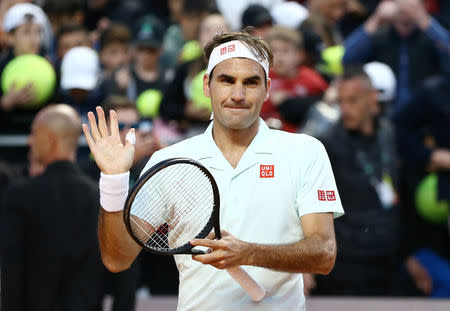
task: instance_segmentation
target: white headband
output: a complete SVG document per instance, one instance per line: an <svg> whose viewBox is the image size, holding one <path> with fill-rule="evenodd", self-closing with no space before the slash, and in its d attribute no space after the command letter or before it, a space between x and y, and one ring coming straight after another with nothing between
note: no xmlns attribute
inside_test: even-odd
<svg viewBox="0 0 450 311"><path fill-rule="evenodd" d="M231 58L245 58L253 60L260 64L263 68L266 74L267 79L268 78L269 70L269 64L267 58L264 58L264 60L259 60L249 48L245 44L238 40L226 42L214 48L210 56L208 65L206 73L209 75L211 73L215 66L224 61Z"/></svg>

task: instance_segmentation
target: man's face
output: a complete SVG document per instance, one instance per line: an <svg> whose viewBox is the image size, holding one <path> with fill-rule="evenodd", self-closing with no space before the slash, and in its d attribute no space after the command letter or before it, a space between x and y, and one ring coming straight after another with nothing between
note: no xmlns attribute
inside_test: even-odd
<svg viewBox="0 0 450 311"><path fill-rule="evenodd" d="M74 31L76 32L67 33L61 36L58 41L58 50L57 48L58 56L61 60L64 56L71 48L80 46L84 46L89 47L89 40L86 33L83 31Z"/></svg>
<svg viewBox="0 0 450 311"><path fill-rule="evenodd" d="M220 63L213 69L211 81L208 75L205 75L204 82L204 92L207 97L211 97L212 107L215 121L225 128L236 130L248 128L256 124L263 103L267 98L270 85L270 80L267 81L267 88L264 77L265 73L261 65L255 61L244 58L231 58Z"/></svg>
<svg viewBox="0 0 450 311"><path fill-rule="evenodd" d="M151 48L143 46L136 46L135 49L134 57L136 65L146 69L153 69L157 66L161 50L160 48Z"/></svg>
<svg viewBox="0 0 450 311"><path fill-rule="evenodd" d="M326 18L330 23L331 24L335 24L342 18L346 11L347 4L347 0L314 0L312 1L316 2L315 7L316 7L318 12Z"/></svg>
<svg viewBox="0 0 450 311"><path fill-rule="evenodd" d="M377 107L377 96L376 92L368 86L362 78L354 78L348 80L339 82L338 87L338 99L341 111L341 119L345 128L349 130L360 130L375 116Z"/></svg>
<svg viewBox="0 0 450 311"><path fill-rule="evenodd" d="M45 163L45 159L50 152L49 137L47 128L40 122L39 122L38 117L33 121L30 135L28 139L29 153L29 157L30 161L34 161L36 163L43 164Z"/></svg>
<svg viewBox="0 0 450 311"><path fill-rule="evenodd" d="M100 60L102 64L107 70L112 71L128 63L130 58L129 47L128 45L123 43L113 42L104 47L100 52Z"/></svg>
<svg viewBox="0 0 450 311"><path fill-rule="evenodd" d="M28 22L21 25L14 29L11 35L11 46L13 46L16 56L24 54L38 54L41 46L42 41L41 26L38 24L32 22Z"/></svg>
<svg viewBox="0 0 450 311"><path fill-rule="evenodd" d="M400 36L404 38L408 37L416 28L416 24L414 20L411 19L408 15L400 10L397 16L394 20L393 25L399 35Z"/></svg>
<svg viewBox="0 0 450 311"><path fill-rule="evenodd" d="M278 39L272 39L269 43L271 50L273 54L273 69L275 73L283 77L287 77L291 75L292 72L297 72L297 67L300 63L300 54L299 49L296 48L293 43Z"/></svg>

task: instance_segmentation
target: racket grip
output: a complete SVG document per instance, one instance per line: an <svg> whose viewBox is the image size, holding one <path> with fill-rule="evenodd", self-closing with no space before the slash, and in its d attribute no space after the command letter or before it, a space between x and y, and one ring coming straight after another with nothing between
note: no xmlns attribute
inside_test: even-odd
<svg viewBox="0 0 450 311"><path fill-rule="evenodd" d="M243 268L239 267L232 268L226 269L229 274L235 279L248 294L253 301L257 302L263 299L265 295L265 289L254 280Z"/></svg>

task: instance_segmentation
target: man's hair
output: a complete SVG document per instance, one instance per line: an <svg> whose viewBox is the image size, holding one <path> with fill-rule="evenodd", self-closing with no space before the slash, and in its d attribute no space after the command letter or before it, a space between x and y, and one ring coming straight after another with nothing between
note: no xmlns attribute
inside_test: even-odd
<svg viewBox="0 0 450 311"><path fill-rule="evenodd" d="M358 64L354 64L354 65L345 66L343 74L339 77L340 82L341 81L346 81L351 80L357 78L362 79L367 87L367 88L372 89L373 87L370 79L366 72L364 70L362 65Z"/></svg>
<svg viewBox="0 0 450 311"><path fill-rule="evenodd" d="M81 32L83 32L88 38L88 30L83 26L76 23L70 22L69 23L63 24L59 30L57 36L59 38L60 38L65 35L70 33Z"/></svg>
<svg viewBox="0 0 450 311"><path fill-rule="evenodd" d="M297 49L303 48L303 39L301 33L293 29L281 26L274 26L269 32L266 41L270 42L272 40L279 40L293 44Z"/></svg>
<svg viewBox="0 0 450 311"><path fill-rule="evenodd" d="M72 15L79 11L84 11L86 8L86 0L46 0L43 6L43 10L48 14L63 15Z"/></svg>
<svg viewBox="0 0 450 311"><path fill-rule="evenodd" d="M124 24L118 23L113 23L110 27L103 32L100 37L100 49L104 49L107 45L114 43L125 44L130 44L131 40L131 31L129 27Z"/></svg>
<svg viewBox="0 0 450 311"><path fill-rule="evenodd" d="M126 97L121 95L110 95L100 104L105 112L105 115L108 120L109 118L109 112L110 110L114 110L116 111L122 109L133 109L137 111L137 108L134 102Z"/></svg>
<svg viewBox="0 0 450 311"><path fill-rule="evenodd" d="M188 0L184 0L183 3L183 7L182 14L192 16L197 16L211 12L213 4L213 1L209 0L194 0L196 1Z"/></svg>
<svg viewBox="0 0 450 311"><path fill-rule="evenodd" d="M251 35L250 32L255 28L251 27L247 27L241 32L232 32L223 34L219 34L214 37L204 48L204 54L208 63L212 52L216 47L224 43L236 40L240 41L247 46L257 59L261 61L267 58L269 65L269 67L272 66L273 60L273 56L271 51L269 47L265 41L260 38ZM210 73L210 82L212 77L214 69ZM266 79L266 75L264 75L265 82L267 83Z"/></svg>

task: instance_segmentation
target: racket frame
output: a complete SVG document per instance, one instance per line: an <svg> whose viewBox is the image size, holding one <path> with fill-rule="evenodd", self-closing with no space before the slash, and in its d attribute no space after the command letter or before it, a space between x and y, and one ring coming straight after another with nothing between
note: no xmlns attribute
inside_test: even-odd
<svg viewBox="0 0 450 311"><path fill-rule="evenodd" d="M136 182L130 191L125 202L123 214L123 218L127 231L137 244L147 251L153 253L161 255L190 254L204 254L204 252L200 250L195 250L189 242L176 248L170 249L157 249L150 247L145 243L136 237L131 227L130 211L135 198L139 191L152 176L164 169L172 165L181 164L186 164L193 165L200 169L210 181L212 187L214 202L213 210L209 219L205 226L194 238L203 239L210 233L213 227L216 237L221 238L219 221L220 205L220 198L217 184L211 173L203 165L196 161L188 158L177 157L167 159L156 164L147 170Z"/></svg>

